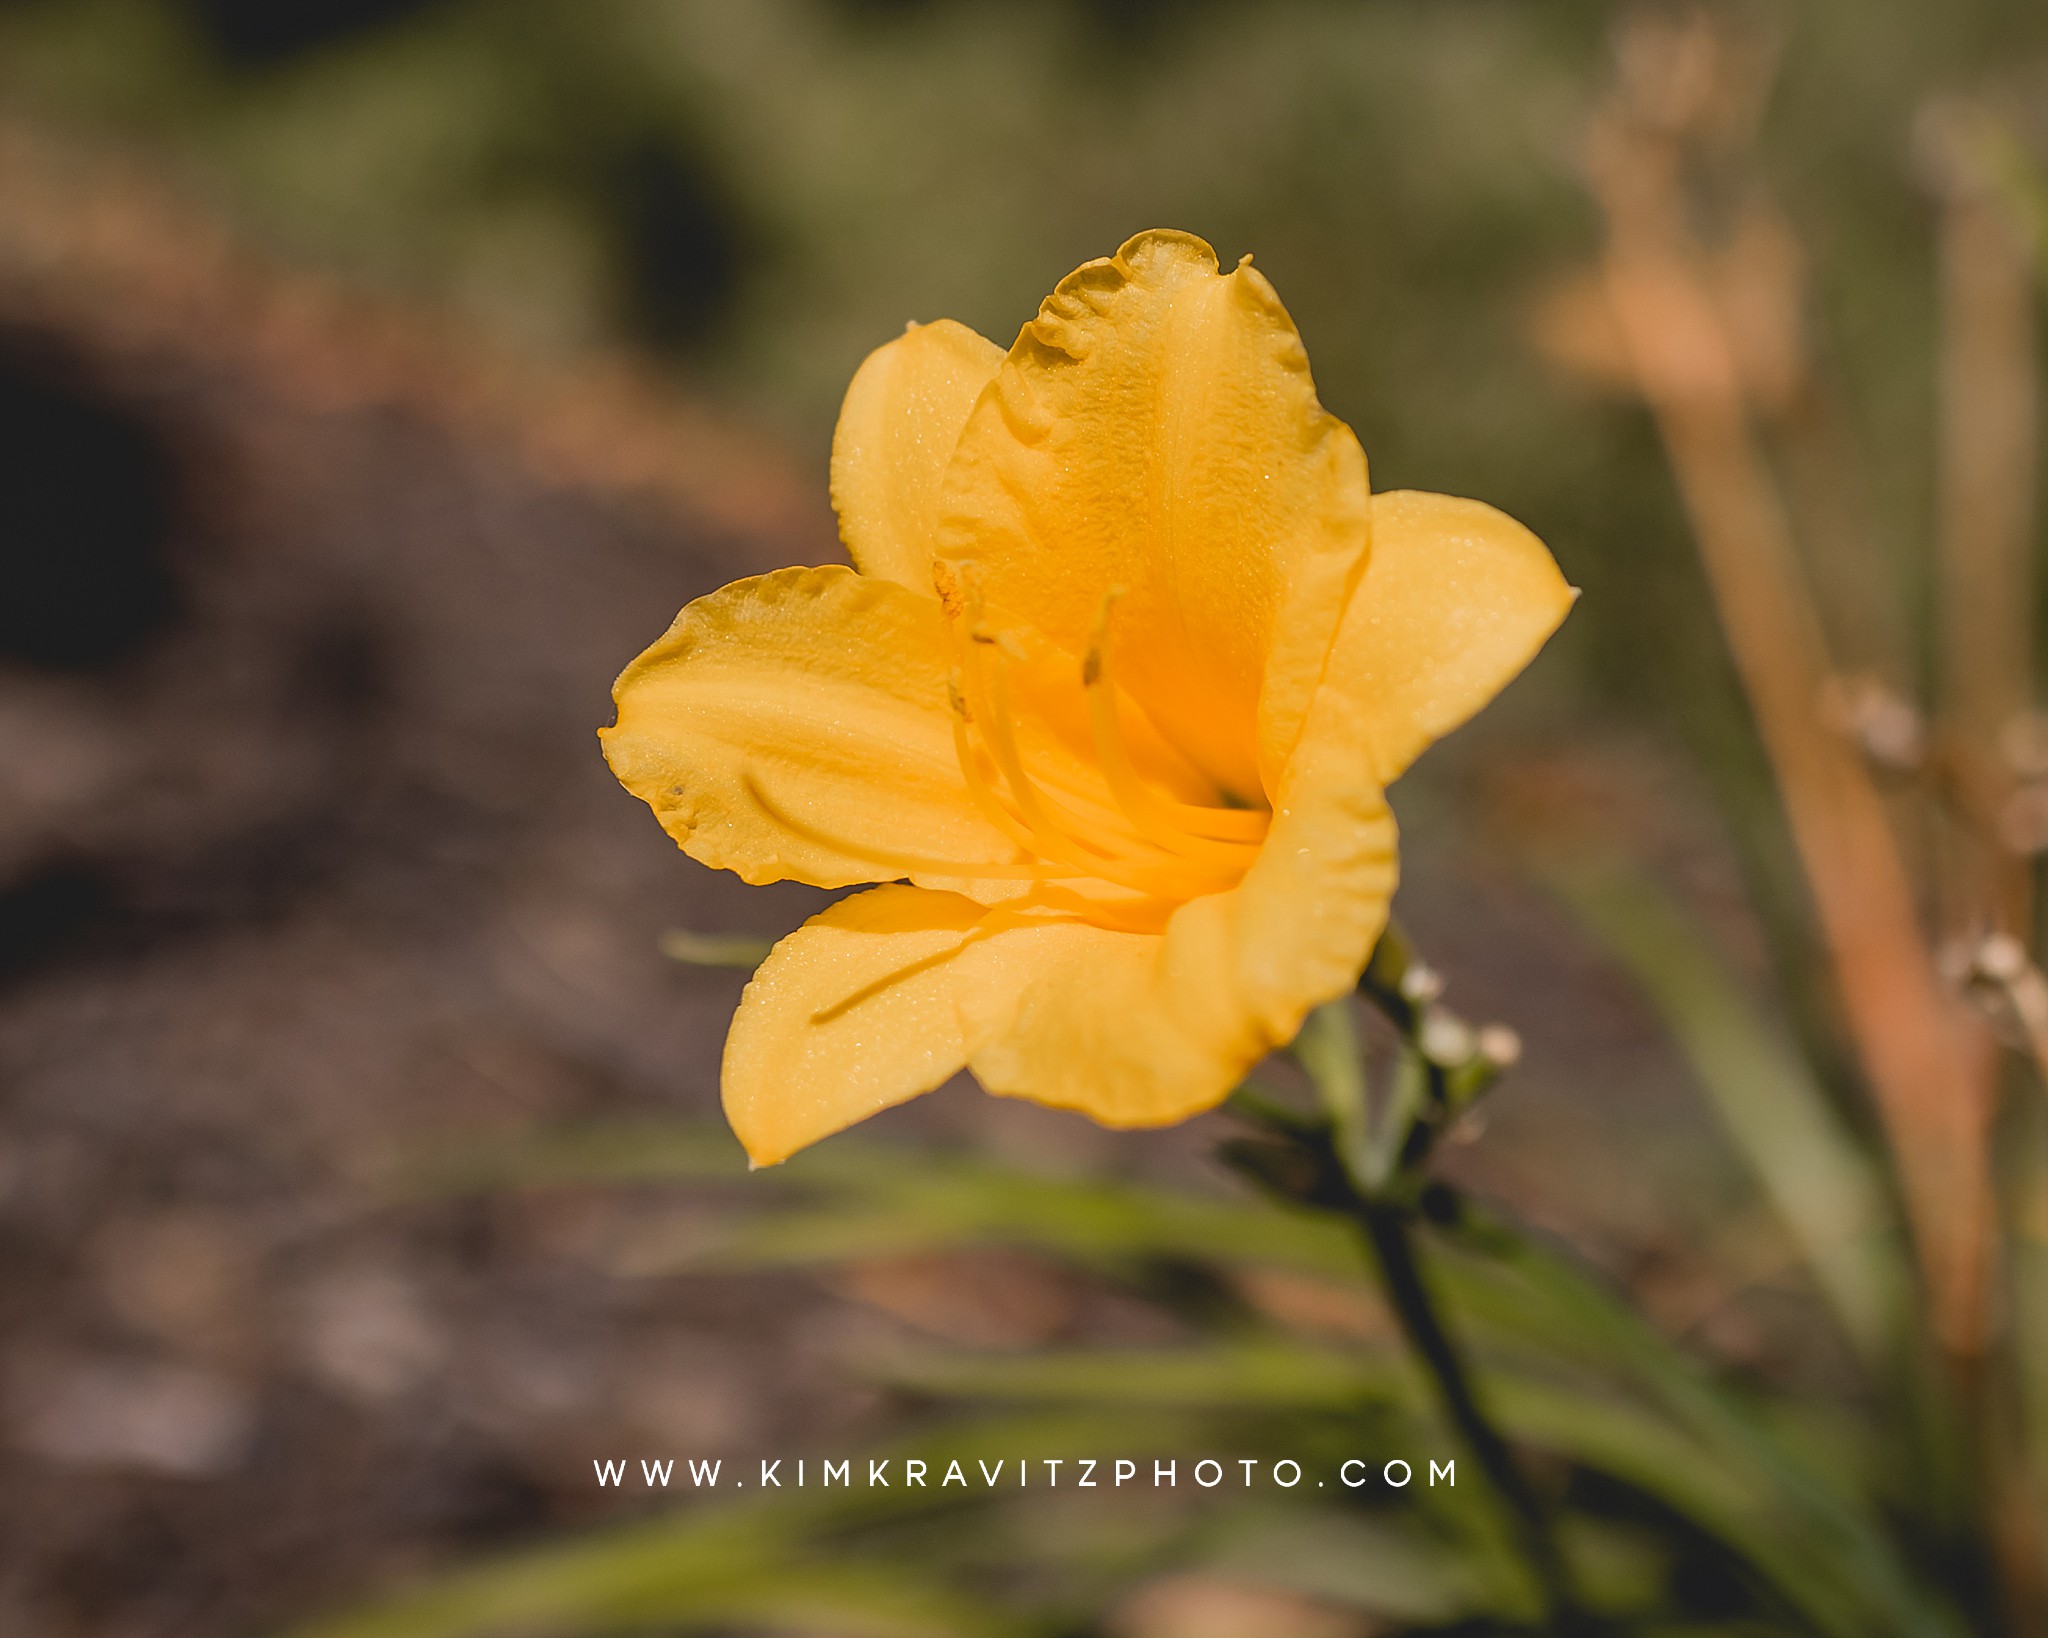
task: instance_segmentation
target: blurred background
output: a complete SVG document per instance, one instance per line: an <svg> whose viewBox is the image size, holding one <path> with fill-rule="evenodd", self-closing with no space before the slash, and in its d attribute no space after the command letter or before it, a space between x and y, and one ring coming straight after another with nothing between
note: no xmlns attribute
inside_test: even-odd
<svg viewBox="0 0 2048 1638"><path fill-rule="evenodd" d="M665 929L779 934L821 897L718 879L679 856L597 756L611 678L689 598L767 566L836 557L824 467L838 397L862 357L909 321L953 316L1006 343L1065 271L1158 224L1255 256L1301 327L1324 402L1359 431L1376 485L1477 495L1534 527L1586 594L1563 633L1506 698L1403 781L1404 917L1464 1013L1519 1028L1525 1056L1453 1170L1627 1285L1662 1327L1763 1381L1826 1388L1842 1361L1664 1023L1529 862L1532 835L1627 855L1682 906L1784 1033L1825 1042L1795 864L1658 437L1583 292L1604 234L1583 170L1586 124L1616 73L1612 5L1452 0L5 0L0 41L0 1631L147 1636L268 1632L384 1584L649 1505L593 1487L592 1456L854 1449L916 1411L845 1363L874 1337L916 1333L983 1349L1153 1335L1142 1307L1006 1253L875 1258L812 1274L667 1272L744 1192L622 1187L444 1200L392 1187L407 1156L580 1119L714 1111L718 1047L741 980L669 962ZM1730 189L1768 187L1778 236L1758 242L1765 317L1798 333L1811 558L1841 667L1910 702L1928 673L1939 461L1937 196L1925 136L1941 97L1996 108L2022 141L2048 136L2048 11L2027 0L1810 0L1731 13L1757 62L1726 122ZM1207 1127L1119 1138L958 1086L876 1125L902 1142L1023 1154L1057 1174L1150 1176L1208 1189ZM1250 1296L1310 1329L1348 1322L1279 1287ZM1117 1617L1138 1638L1198 1632L1155 1601Z"/></svg>

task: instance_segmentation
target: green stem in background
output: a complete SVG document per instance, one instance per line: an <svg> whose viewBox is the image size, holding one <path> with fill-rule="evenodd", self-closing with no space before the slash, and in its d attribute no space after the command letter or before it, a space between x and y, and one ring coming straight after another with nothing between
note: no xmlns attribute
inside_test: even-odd
<svg viewBox="0 0 2048 1638"><path fill-rule="evenodd" d="M1613 849L1580 856L1551 853L1534 860L1543 881L1627 972L1664 1022L1720 1125L1792 1241L1841 1331L1866 1366L1882 1370L1904 1324L1907 1295L1897 1277L1899 1243L1895 1220L1872 1162L1799 1055L1716 955L1710 938L1652 878Z"/></svg>
<svg viewBox="0 0 2048 1638"><path fill-rule="evenodd" d="M752 971L760 966L772 949L773 941L755 936L710 934L682 929L670 929L659 935L658 944L659 951L670 959L684 965Z"/></svg>

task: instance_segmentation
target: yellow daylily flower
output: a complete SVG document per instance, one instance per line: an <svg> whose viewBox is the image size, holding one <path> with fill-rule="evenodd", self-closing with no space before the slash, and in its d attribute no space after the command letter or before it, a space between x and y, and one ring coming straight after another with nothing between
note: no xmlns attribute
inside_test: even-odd
<svg viewBox="0 0 2048 1638"><path fill-rule="evenodd" d="M1300 339L1272 287L1246 260L1228 274L1199 238L1155 230L1064 279L1008 353L950 320L914 327L867 358L849 388L832 451L832 493L853 567L793 568L738 582L695 602L620 677L604 749L614 771L692 857L753 882L889 883L841 900L780 942L746 988L723 1054L723 1105L752 1161L764 1165L969 1069L988 1091L1079 1110L1112 1127L1170 1124L1216 1104L1317 1005L1353 987L1385 920L1396 877L1395 827L1382 792L1419 751L1488 701L1549 637L1575 597L1534 535L1482 503L1408 491L1372 496L1356 437L1318 404Z"/></svg>

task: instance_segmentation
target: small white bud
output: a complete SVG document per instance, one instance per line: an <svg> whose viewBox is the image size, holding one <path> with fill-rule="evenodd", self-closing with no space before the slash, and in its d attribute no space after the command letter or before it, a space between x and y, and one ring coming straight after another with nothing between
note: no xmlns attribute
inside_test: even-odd
<svg viewBox="0 0 2048 1638"><path fill-rule="evenodd" d="M1477 1045L1479 1053L1499 1069L1511 1068L1521 1057L1522 1041L1517 1031L1505 1024L1493 1023L1485 1026L1478 1032Z"/></svg>
<svg viewBox="0 0 2048 1638"><path fill-rule="evenodd" d="M1443 977L1420 961L1410 963L1400 980L1399 989L1403 998L1420 1006L1440 998L1445 988Z"/></svg>
<svg viewBox="0 0 2048 1638"><path fill-rule="evenodd" d="M1454 1015L1447 1012L1431 1010L1423 1018L1419 1035L1420 1050L1428 1060L1441 1067L1457 1067L1469 1061L1474 1053L1474 1037L1471 1028Z"/></svg>

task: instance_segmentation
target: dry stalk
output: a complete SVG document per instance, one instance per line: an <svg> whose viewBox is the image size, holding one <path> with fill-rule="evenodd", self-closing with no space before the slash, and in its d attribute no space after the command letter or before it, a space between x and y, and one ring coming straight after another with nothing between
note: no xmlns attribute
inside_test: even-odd
<svg viewBox="0 0 2048 1638"><path fill-rule="evenodd" d="M1994 812L2010 791L2011 779L2000 779L1994 749L2007 725L2021 719L2032 701L2032 552L2036 402L2033 272L2026 244L1997 190L1981 114L1951 103L1928 109L1919 129L1923 168L1939 200L1941 504L1940 528L1941 717L1952 752L1976 770ZM1989 925L2015 934L2029 926L2029 871L1986 827L1962 838L1947 864L1950 930L1959 933Z"/></svg>
<svg viewBox="0 0 2048 1638"><path fill-rule="evenodd" d="M1880 793L1853 747L1825 725L1818 708L1831 672L1821 626L1796 559L1791 526L1753 421L1740 357L1688 212L1684 176L1687 88L1712 78L1713 38L1697 28L1624 49L1624 87L1591 132L1587 168L1608 223L1603 280L1639 386L1656 417L1701 553L1718 612L1777 781L1831 960L1845 1019L1899 1164L1938 1333L1950 1353L1972 1358L1986 1342L1987 1278L1994 1224L1985 1149L1995 1059L1987 1032L1940 980L1917 917L1913 887Z"/></svg>

